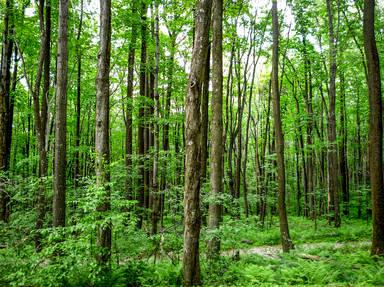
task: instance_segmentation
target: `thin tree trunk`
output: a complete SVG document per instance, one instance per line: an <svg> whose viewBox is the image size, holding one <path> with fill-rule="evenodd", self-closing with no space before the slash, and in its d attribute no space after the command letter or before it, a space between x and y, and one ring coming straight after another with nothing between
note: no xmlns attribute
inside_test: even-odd
<svg viewBox="0 0 384 287"><path fill-rule="evenodd" d="M210 257L215 257L219 255L220 247L220 236L217 234L219 226L221 209L220 198L219 198L223 191L223 184L222 180L223 172L223 140L222 142L223 132L222 108L223 100L223 54L222 47L223 37L222 33L223 13L223 0L213 0L213 10L212 19L213 23L212 27L213 31L212 54L213 63L212 70L212 131L211 166L211 177L210 175L212 201L209 206L209 213L208 228L217 232L208 244L208 253Z"/></svg>
<svg viewBox="0 0 384 287"><path fill-rule="evenodd" d="M272 0L272 16L273 38L272 71L272 83L273 105L274 122L276 137L276 148L278 171L278 179L279 193L278 200L280 223L280 229L283 251L285 252L289 252L289 250L295 248L290 238L285 201L285 175L284 152L284 143L280 110L279 80L278 78L279 34L279 27L277 11L277 0Z"/></svg>
<svg viewBox="0 0 384 287"><path fill-rule="evenodd" d="M348 169L347 136L347 118L345 92L345 80L342 72L340 75L340 130L341 142L339 146L339 160L340 168L341 184L341 188L343 199L343 214L347 216L349 215L349 186Z"/></svg>
<svg viewBox="0 0 384 287"><path fill-rule="evenodd" d="M129 47L128 58L128 64L127 87L127 102L125 124L126 131L125 142L125 165L126 169L125 190L125 198L129 200L133 200L132 174L132 165L133 143L133 126L132 128L133 120L133 106L134 72L135 56L137 37L137 26L136 21L137 5L136 1L132 1L132 20L133 18L131 33L131 39Z"/></svg>
<svg viewBox="0 0 384 287"><path fill-rule="evenodd" d="M76 102L76 120L75 143L74 166L74 185L75 189L77 188L80 175L80 154L79 150L80 146L81 132L81 73L82 63L81 46L80 39L82 31L83 15L83 0L81 0L80 13L80 17L77 35L77 51L76 49L77 55L77 79Z"/></svg>
<svg viewBox="0 0 384 287"><path fill-rule="evenodd" d="M57 71L56 109L55 130L55 152L54 183L53 206L53 227L65 226L66 212L66 135L67 125L66 121L67 113L67 82L68 60L68 10L69 0L59 0L59 29L58 33L59 37L58 48Z"/></svg>
<svg viewBox="0 0 384 287"><path fill-rule="evenodd" d="M358 89L357 93L356 108L356 131L357 135L356 137L357 153L356 174L355 179L356 177L356 186L358 190L358 218L361 219L362 217L362 191L360 187L360 186L362 182L362 165L361 136L361 132L360 111L360 92Z"/></svg>
<svg viewBox="0 0 384 287"><path fill-rule="evenodd" d="M202 86L201 114L201 125L202 123L201 132L201 173L202 181L204 182L206 178L207 174L208 147L208 139L209 119L208 115L209 105L208 106L209 100L209 93L210 71L210 66L211 44L208 47L207 57L205 67L204 76L204 80Z"/></svg>
<svg viewBox="0 0 384 287"><path fill-rule="evenodd" d="M296 206L296 215L299 216L301 215L301 180L299 154L299 142L297 138L295 141L295 145L296 163L296 179L297 183Z"/></svg>
<svg viewBox="0 0 384 287"><path fill-rule="evenodd" d="M201 139L201 128L200 109L201 89L207 52L209 37L210 18L212 2L211 0L200 0L197 4L195 23L196 28L190 75L189 77L188 90L185 109L185 173L184 196L184 247L183 258L184 280L185 286L194 286L200 284L199 244L200 228L201 223L200 204L200 190L201 176L200 172L201 162L201 155L200 151Z"/></svg>
<svg viewBox="0 0 384 287"><path fill-rule="evenodd" d="M233 70L233 66L235 43L233 42L232 44L229 69L228 70L226 96L226 114L225 131L225 135L229 134L229 145L226 147L224 147L226 154L227 152L228 164L227 174L228 180L229 192L232 197L234 197L234 183L233 179L232 160L233 143L234 141L233 137L232 124L232 90L233 74L232 76ZM228 137L225 137L225 142L227 142L226 139Z"/></svg>
<svg viewBox="0 0 384 287"><path fill-rule="evenodd" d="M154 135L154 139L155 147L153 163L152 184L152 234L156 234L158 225L160 207L159 204L160 197L158 192L159 188L158 181L158 173L159 141L159 126L156 120L154 126L155 130ZM158 121L160 114L160 105L158 88L159 80L159 67L160 57L159 22L159 10L158 5L159 4L155 3L155 20L154 35L156 47L155 56L154 84L155 117Z"/></svg>
<svg viewBox="0 0 384 287"><path fill-rule="evenodd" d="M40 105L40 89L44 65L50 56L50 52L48 43L50 38L50 30L45 29L50 27L50 1L47 2L46 11L46 16L47 22L45 27L44 22L44 0L39 0L39 5L38 9L40 32L40 44L38 60L38 64L35 81L33 87L28 77L23 54L19 46L18 47L23 66L24 74L28 88L32 96L34 119L39 157L39 165L38 169L39 183L39 188L37 194L37 201L36 205L37 215L35 228L36 230L34 238L36 251L40 251L42 247L41 244L41 235L40 231L43 226L45 215L45 179L48 170L47 153L48 138L46 137L47 131L46 125L47 121L47 112L48 92L44 96L43 94L41 108ZM49 80L45 73L45 83ZM49 67L45 66L45 70L49 69Z"/></svg>
<svg viewBox="0 0 384 287"><path fill-rule="evenodd" d="M138 133L139 165L139 181L138 188L139 186L138 199L138 220L137 224L138 228L142 227L144 212L145 202L145 162L144 158L145 150L145 123L144 118L145 114L144 99L146 96L146 63L147 59L146 42L146 19L147 6L143 1L141 9L141 51L140 74L140 101L139 116Z"/></svg>
<svg viewBox="0 0 384 287"><path fill-rule="evenodd" d="M13 10L15 9L14 4L14 0L10 0L9 3L9 11L8 11L10 19L8 36L11 35L8 39L4 39L4 45L4 49L7 45L8 52L4 51L6 54L1 65L2 69L6 69L5 80L5 87L6 97L5 101L6 109L6 117L5 122L6 126L5 133L5 171L8 171L10 167L11 145L12 141L13 114L14 108L14 96L11 89L11 74L10 70L11 66L11 59L13 50L15 50L14 67L17 75L17 48L14 49L15 23L14 24L15 14ZM15 83L16 78L15 71L13 75L14 78L12 82ZM6 218L8 220L9 213L8 211ZM0 71L1 76L3 71ZM9 210L6 206L6 210L10 211ZM8 44L5 43L8 40Z"/></svg>

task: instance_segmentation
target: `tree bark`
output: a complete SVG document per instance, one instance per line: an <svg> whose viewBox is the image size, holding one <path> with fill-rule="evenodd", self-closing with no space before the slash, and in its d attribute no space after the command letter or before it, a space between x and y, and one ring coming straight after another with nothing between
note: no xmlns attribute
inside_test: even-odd
<svg viewBox="0 0 384 287"><path fill-rule="evenodd" d="M336 56L337 51L336 46L336 40L334 32L334 27L333 6L332 4L333 0L326 0L327 8L329 31L329 100L328 123L328 192L329 190L328 199L328 206L329 220L334 221L335 227L340 227L341 221L339 211L338 185L338 181L337 177L338 173L337 152L336 135L336 117L335 113L336 93L336 73L337 69Z"/></svg>
<svg viewBox="0 0 384 287"><path fill-rule="evenodd" d="M133 126L132 128L133 120L132 118L133 114L133 106L134 72L135 56L137 37L137 26L136 21L137 5L136 1L132 1L132 19L131 40L129 45L128 60L127 90L127 102L125 124L126 131L125 144L125 165L126 169L125 190L125 198L129 200L133 200L132 175L132 165L133 143Z"/></svg>
<svg viewBox="0 0 384 287"><path fill-rule="evenodd" d="M11 74L10 70L11 66L11 59L13 47L12 33L13 27L13 19L12 14L13 6L13 1L7 0L5 9L4 18L3 42L2 45L0 79L0 172L7 172L9 166L11 134L9 129L10 105L10 90ZM1 208L0 219L8 223L9 215L9 204L10 198L3 186L0 191L0 201ZM6 181L2 177L0 181Z"/></svg>
<svg viewBox="0 0 384 287"><path fill-rule="evenodd" d="M197 4L195 23L195 34L191 68L188 84L188 92L185 107L185 173L184 196L184 238L183 259L184 281L185 286L200 285L199 243L200 227L201 223L200 200L200 190L201 176L200 172L201 162L201 124L200 111L201 89L207 52L209 36L210 19L212 0L200 0Z"/></svg>
<svg viewBox="0 0 384 287"><path fill-rule="evenodd" d="M285 201L285 174L284 151L284 143L280 110L279 77L278 79L279 34L279 27L277 9L277 0L272 0L272 17L273 39L272 69L272 82L273 104L274 124L275 128L276 140L277 165L278 169L278 187L279 191L278 198L278 202L280 222L280 229L283 251L288 252L295 247L294 246L290 238Z"/></svg>
<svg viewBox="0 0 384 287"><path fill-rule="evenodd" d="M156 234L158 229L158 224L160 208L160 203L158 179L158 167L159 145L160 147L159 138L159 126L157 120L154 124L154 155L153 162L152 181L151 185L152 189L152 206L152 234ZM155 68L153 73L154 77L154 105L156 121L160 115L160 105L158 88L159 84L159 75L160 53L159 26L159 10L158 5L156 2L155 5L154 35L155 41Z"/></svg>
<svg viewBox="0 0 384 287"><path fill-rule="evenodd" d="M384 256L384 197L383 174L383 134L382 111L382 101L381 86L380 65L379 56L376 44L374 23L375 17L375 0L364 0L364 7L363 29L364 33L364 45L368 69L368 80L369 102L370 110L369 119L369 165L372 199L372 213L373 221L371 254Z"/></svg>
<svg viewBox="0 0 384 287"><path fill-rule="evenodd" d="M348 162L347 139L348 134L347 133L347 119L345 87L345 81L343 73L340 73L340 132L341 142L339 146L339 159L341 182L341 187L343 202L343 214L347 216L349 215L349 181Z"/></svg>
<svg viewBox="0 0 384 287"><path fill-rule="evenodd" d="M211 48L209 44L208 48L207 57L205 67L204 76L204 80L202 86L201 114L201 125L202 123L201 132L201 176L203 183L206 179L207 173L208 149L208 141L209 119L208 111L209 109L209 93L210 71L210 62Z"/></svg>
<svg viewBox="0 0 384 287"><path fill-rule="evenodd" d="M141 9L141 51L140 74L140 103L138 123L138 136L139 176L139 182L138 186L139 190L138 195L138 218L137 227L140 228L142 227L144 213L145 195L145 162L144 158L145 150L145 106L144 100L146 96L146 79L147 81L146 72L146 63L147 59L146 46L146 18L147 6L143 1Z"/></svg>
<svg viewBox="0 0 384 287"><path fill-rule="evenodd" d="M35 248L37 252L41 251L41 235L40 231L43 226L45 215L45 179L48 170L47 153L48 140L47 133L47 111L48 93L44 94L42 98L42 103L40 107L40 90L43 71L50 68L45 64L50 56L50 47L47 43L50 39L50 20L51 16L50 11L50 1L47 1L46 6L44 4L44 0L39 0L38 12L40 32L40 43L37 70L33 87L27 75L23 54L19 46L18 47L24 70L24 76L26 80L28 88L32 96L34 119L39 158L38 170L39 184L39 188L37 194L36 206L37 214L35 227L36 231L34 236ZM46 22L44 26L44 6L46 9ZM30 142L27 143L27 153L29 153ZM48 80L45 73L44 82L45 80L45 86ZM30 123L28 118L28 130L30 130Z"/></svg>
<svg viewBox="0 0 384 287"><path fill-rule="evenodd" d="M109 185L110 177L109 165L110 159L109 134L109 100L110 94L109 89L110 79L109 81L110 65L111 41L111 0L100 0L100 43L98 65L98 72L96 82L96 128L95 141L96 163L96 181L98 189L98 195L97 210L99 213L99 219L101 222L98 227L97 242L97 246L101 249L96 258L100 264L105 264L110 259L111 253L111 222L106 214L110 209L110 189Z"/></svg>
<svg viewBox="0 0 384 287"><path fill-rule="evenodd" d="M58 57L57 62L57 79L56 102L55 136L54 186L53 205L53 227L65 226L66 212L66 134L67 124L66 120L67 114L67 82L68 60L68 0L60 0L59 5Z"/></svg>
<svg viewBox="0 0 384 287"><path fill-rule="evenodd" d="M211 231L216 232L208 244L208 253L210 257L215 257L219 255L220 249L220 239L217 233L219 227L221 210L220 197L223 191L223 185L222 181L223 173L223 143L222 139L223 135L223 121L222 117L223 101L223 37L222 33L223 29L223 0L214 0L213 5L212 21L213 21L212 30L213 28L212 55L213 62L212 69L212 128L211 137L212 135L211 160L210 166L211 170L210 180L211 188L211 201L209 205L209 212L208 227Z"/></svg>
<svg viewBox="0 0 384 287"><path fill-rule="evenodd" d="M80 175L80 152L79 152L81 136L81 81L82 57L81 44L80 39L82 31L83 15L83 0L81 0L80 9L80 17L77 35L77 45L76 49L77 63L77 79L76 102L76 119L75 142L74 166L74 185L75 189L77 188Z"/></svg>

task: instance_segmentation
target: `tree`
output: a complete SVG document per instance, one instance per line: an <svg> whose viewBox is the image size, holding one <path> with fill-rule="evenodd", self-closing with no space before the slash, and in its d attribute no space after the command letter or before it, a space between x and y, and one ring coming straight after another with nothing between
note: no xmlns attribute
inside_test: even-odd
<svg viewBox="0 0 384 287"><path fill-rule="evenodd" d="M48 110L49 90L50 80L49 76L50 72L50 59L51 19L51 4L49 0L44 4L44 0L39 0L38 10L39 24L40 40L38 62L37 69L33 86L28 76L26 68L26 62L19 46L19 48L24 71L24 75L28 88L28 89L32 96L34 120L36 133L37 146L39 157L38 169L39 187L37 194L36 207L37 214L35 227L36 231L34 237L36 251L41 251L41 228L43 227L45 216L45 182L48 171L48 167L47 152L49 140L47 131L48 129ZM40 93L43 70L44 72L44 82L43 95L40 100ZM45 9L45 18L44 15L44 7Z"/></svg>
<svg viewBox="0 0 384 287"><path fill-rule="evenodd" d="M138 206L139 212L137 225L140 229L142 226L145 205L146 185L145 178L146 180L145 159L145 130L146 132L145 123L145 116L146 94L147 78L146 74L147 66L147 42L146 44L147 27L146 23L147 19L146 15L147 13L147 7L144 1L141 4L141 50L140 73L140 104L139 113L138 136L138 144L139 166L139 191Z"/></svg>
<svg viewBox="0 0 384 287"><path fill-rule="evenodd" d="M154 132L154 141L155 147L153 163L152 184L151 182L152 192L152 235L157 233L160 207L160 203L158 178L159 156L160 143L159 138L159 127L158 123L155 123ZM154 24L155 51L155 59L154 80L154 105L155 115L158 120L160 113L159 85L159 76L160 54L159 24L159 8L157 3L155 3Z"/></svg>
<svg viewBox="0 0 384 287"><path fill-rule="evenodd" d="M223 122L222 118L223 100L223 47L222 49L223 42L222 28L223 18L223 0L213 0L212 27L213 31L212 52L213 63L212 68L212 133L211 161L210 165L211 171L210 179L211 183L211 192L212 198L209 207L209 211L208 228L216 232L219 227L221 210L221 206L219 202L223 189L223 185L222 181L223 175ZM211 257L219 256L220 246L220 240L215 233L214 236L210 241L208 246Z"/></svg>
<svg viewBox="0 0 384 287"><path fill-rule="evenodd" d="M55 126L55 157L54 180L53 214L53 226L65 226L66 212L66 147L66 138L67 124L66 120L67 116L67 81L68 59L68 0L60 0L59 5L59 39L58 48L57 71L56 111Z"/></svg>
<svg viewBox="0 0 384 287"><path fill-rule="evenodd" d="M201 139L201 129L200 108L201 90L209 38L210 19L212 2L211 0L200 0L197 4L195 20L195 33L191 67L188 83L188 92L185 105L185 139L186 143L185 158L184 208L184 249L183 259L184 281L185 286L200 285L199 243L201 218L200 209L200 191L201 175L200 171L201 165L200 149Z"/></svg>
<svg viewBox="0 0 384 287"><path fill-rule="evenodd" d="M126 193L125 197L128 199L133 199L132 176L131 178L132 166L133 138L133 128L132 126L133 122L132 118L133 110L134 72L135 56L137 37L137 25L136 21L137 5L136 1L132 1L132 15L133 19L131 27L131 37L129 45L128 60L127 90L127 103L125 119L126 136L125 147L125 155L126 177L125 187Z"/></svg>
<svg viewBox="0 0 384 287"><path fill-rule="evenodd" d="M369 94L369 104L370 108L369 119L369 168L371 184L373 225L372 234L372 244L371 251L372 255L384 255L384 197L383 174L383 135L382 112L381 75L380 77L380 62L376 43L374 26L375 12L375 0L364 0L364 16L363 21L364 43L365 52L368 70L368 77L367 81Z"/></svg>
<svg viewBox="0 0 384 287"><path fill-rule="evenodd" d="M335 227L340 227L341 222L339 210L338 180L336 175L338 174L337 152L336 133L336 81L336 75L337 69L336 56L337 52L334 28L333 6L332 4L333 0L326 0L328 18L329 40L329 97L328 120L328 187L329 193L328 212L330 221L334 221Z"/></svg>
<svg viewBox="0 0 384 287"><path fill-rule="evenodd" d="M109 102L110 95L109 86L110 80L109 76L110 70L111 38L111 0L100 0L100 48L98 60L98 72L96 82L96 128L95 141L96 163L96 178L98 190L98 201L97 210L99 213L101 222L98 227L97 242L100 251L97 257L99 263L104 264L108 261L111 255L111 222L104 214L110 210L110 185L109 187L110 176L109 163L110 163L109 118L109 113L110 109Z"/></svg>
<svg viewBox="0 0 384 287"><path fill-rule="evenodd" d="M273 113L276 141L277 166L278 170L278 187L279 191L278 196L278 205L280 221L280 231L283 250L285 253L294 248L294 247L289 234L289 230L285 200L285 174L284 151L284 141L282 127L280 107L280 101L279 78L278 74L279 58L279 28L277 8L277 0L272 0L272 17L273 39L272 68L272 83L273 105Z"/></svg>
<svg viewBox="0 0 384 287"><path fill-rule="evenodd" d="M12 137L12 130L13 110L14 102L11 97L11 60L13 48L13 41L12 37L14 26L13 21L14 23L13 14L14 4L12 0L7 0L6 3L4 16L3 40L2 45L0 67L1 65L0 76L0 172L6 172L9 168L10 152ZM2 186L0 193L0 219L8 223L9 215L9 206L10 200L9 196Z"/></svg>
<svg viewBox="0 0 384 287"><path fill-rule="evenodd" d="M81 0L80 7L80 16L79 23L76 40L77 40L76 54L77 58L77 78L76 101L76 120L75 143L74 166L74 187L77 188L80 175L80 152L79 152L81 136L81 86L82 64L82 59L81 42L80 42L83 25L84 0Z"/></svg>

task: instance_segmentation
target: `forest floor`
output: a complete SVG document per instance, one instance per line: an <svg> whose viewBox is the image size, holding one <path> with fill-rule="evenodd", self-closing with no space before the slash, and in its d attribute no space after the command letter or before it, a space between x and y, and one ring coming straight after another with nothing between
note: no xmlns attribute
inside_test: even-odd
<svg viewBox="0 0 384 287"><path fill-rule="evenodd" d="M270 222L267 228L254 230L249 228L249 222L244 221L235 225L229 219L223 226L224 234L222 238L223 255L218 263L203 265L206 277L207 286L341 286L384 286L384 262L383 258L370 257L370 243L371 232L370 223L365 220L349 219L344 219L341 228L336 228L329 226L325 218L320 219L316 226L311 220L295 217L289 217L291 237L295 245L295 249L288 253L283 253L279 240L278 221Z"/></svg>
<svg viewBox="0 0 384 287"><path fill-rule="evenodd" d="M369 249L371 241L351 241L347 242L343 242L329 243L325 242L313 243L308 243L295 245L295 249L290 252L295 252L296 255L302 258L310 260L320 260L320 257L307 254L307 252L313 249L321 248L337 250L337 249L341 249L347 246L355 248L364 248L364 247ZM222 252L222 256L232 256L232 257L248 255L258 255L263 257L275 259L279 257L282 253L282 245L267 245L265 246L261 246L239 249L225 250L227 251Z"/></svg>
<svg viewBox="0 0 384 287"><path fill-rule="evenodd" d="M337 229L328 225L325 218L319 219L316 226L311 220L299 217L289 217L291 237L296 248L288 253L281 252L278 218L270 218L263 229L254 218L234 220L226 216L220 230L222 257L212 261L206 259L206 243L210 235L207 229L202 228L200 244L200 253L201 273L204 286L380 286L384 286L384 259L370 256L371 223L364 220L343 218L342 227ZM169 228L163 230L162 234L154 237L149 236L145 230L139 231L130 226L119 229L115 226L111 272L107 277L102 277L94 259L95 247L93 226L85 223L78 223L78 233L84 236L76 235L76 230L69 229L65 241L57 241L55 232L48 228L44 250L40 253L34 253L33 241L28 230L23 226L30 226L29 217L25 217L25 222L21 221L5 226L0 226L0 239L5 247L0 250L0 286L88 286L102 287L135 286L182 286L182 266L181 262L183 243L181 219L164 221ZM61 257L57 256L57 249L62 250Z"/></svg>

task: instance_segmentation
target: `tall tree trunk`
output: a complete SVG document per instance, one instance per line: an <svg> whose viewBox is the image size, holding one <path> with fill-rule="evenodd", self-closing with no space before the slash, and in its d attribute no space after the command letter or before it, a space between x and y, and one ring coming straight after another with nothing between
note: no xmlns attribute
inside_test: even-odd
<svg viewBox="0 0 384 287"><path fill-rule="evenodd" d="M212 27L213 31L212 52L212 57L213 61L212 70L212 134L211 161L210 165L211 169L211 176L210 174L212 202L209 205L209 212L208 229L218 232L220 217L221 205L219 201L219 198L223 191L223 185L222 181L223 173L223 122L222 118L223 92L223 50L222 46L223 38L222 32L223 28L223 0L213 0ZM208 243L208 253L211 258L219 255L220 247L220 239L217 233Z"/></svg>
<svg viewBox="0 0 384 287"><path fill-rule="evenodd" d="M305 88L304 86L305 97L306 111L308 118L306 122L307 126L306 128L307 132L306 142L307 146L307 154L304 153L304 143L302 142L303 159L304 177L306 182L305 201L305 216L310 216L314 221L316 218L316 205L315 207L316 199L314 181L314 176L313 159L314 155L313 148L313 130L314 122L313 107L312 100L313 96L312 79L311 62L308 55L307 48L307 36L304 30L302 33L303 41L304 66ZM310 212L308 212L308 205L309 207ZM302 139L302 135L300 132L300 136Z"/></svg>
<svg viewBox="0 0 384 287"><path fill-rule="evenodd" d="M272 0L272 16L273 38L272 70L272 82L273 104L274 123L276 136L276 149L278 173L278 187L279 191L278 198L278 203L280 222L280 229L283 251L285 252L289 252L289 250L295 248L290 238L285 201L285 174L284 151L284 143L280 110L279 77L278 79L279 49L279 27L277 9L277 0Z"/></svg>
<svg viewBox="0 0 384 287"><path fill-rule="evenodd" d="M11 74L10 70L11 66L11 58L13 50L15 51L14 70L15 68L17 72L17 49L14 49L15 23L15 14L13 10L15 9L14 4L14 0L10 0L9 3L8 11L10 20L9 23L8 39L4 39L4 48L7 47L8 51L3 51L5 54L2 63L4 60L4 68L1 64L3 70L6 70L5 79L5 92L6 117L5 122L6 126L5 133L5 171L8 171L10 167L11 145L12 141L13 114L14 108L14 95L12 94L11 83ZM13 77L14 77L12 85L15 83L15 78L16 76L14 72ZM0 71L1 76L3 71ZM6 214L9 216L9 213ZM5 42L9 42L6 44Z"/></svg>
<svg viewBox="0 0 384 287"><path fill-rule="evenodd" d="M362 202L362 192L360 188L360 186L362 182L362 157L361 136L361 132L360 111L360 92L358 89L357 93L356 108L356 144L357 148L356 169L356 186L358 190L358 219L362 218L362 207L363 209Z"/></svg>
<svg viewBox="0 0 384 287"><path fill-rule="evenodd" d="M296 177L297 185L296 204L296 215L299 216L301 215L301 179L300 170L299 151L299 147L298 138L296 135L295 144L296 163Z"/></svg>
<svg viewBox="0 0 384 287"><path fill-rule="evenodd" d="M96 163L96 178L99 196L98 195L97 210L100 215L100 223L98 227L97 242L97 246L101 249L96 258L100 264L104 264L110 259L111 253L111 223L106 214L110 209L110 189L109 185L110 177L109 164L110 160L109 133L109 99L110 95L109 88L110 78L109 80L110 66L111 40L111 0L100 0L100 43L98 65L98 72L96 82L96 128L95 141Z"/></svg>
<svg viewBox="0 0 384 287"><path fill-rule="evenodd" d="M369 101L370 110L369 133L369 166L371 186L372 198L373 225L372 236L372 244L371 251L372 255L384 255L384 197L383 174L383 135L381 85L380 64L378 52L376 44L374 23L375 15L375 0L364 0L364 19L363 23L365 52L367 60L368 72L368 79Z"/></svg>
<svg viewBox="0 0 384 287"><path fill-rule="evenodd" d="M200 0L197 4L195 23L196 28L190 75L189 77L188 90L185 107L185 173L184 196L184 247L183 258L184 280L185 286L200 285L199 243L200 229L201 222L200 201L200 190L201 176L200 172L201 162L201 155L200 151L201 139L201 124L200 111L201 89L209 39L209 31L212 0Z"/></svg>
<svg viewBox="0 0 384 287"><path fill-rule="evenodd" d="M336 46L336 40L334 30L333 6L332 4L333 0L326 0L327 8L329 31L329 101L328 124L328 189L329 193L328 208L329 217L330 221L334 221L335 227L340 227L341 221L339 211L338 184L337 174L338 174L337 154L336 133L336 117L335 113L336 93L336 69L337 71L336 55L337 51Z"/></svg>
<svg viewBox="0 0 384 287"><path fill-rule="evenodd" d="M235 172L235 192L234 196L235 206L235 217L240 219L240 204L241 182L241 174L242 166L241 168L242 158L242 127L243 109L244 103L243 95L241 87L241 72L240 74L241 67L241 63L240 50L238 50L238 55L237 60L235 66L236 75L237 79L237 125L236 130L237 134L236 151L236 159L235 163L236 167ZM246 78L244 78L244 84L246 87Z"/></svg>
<svg viewBox="0 0 384 287"><path fill-rule="evenodd" d="M66 147L66 134L67 126L66 122L67 110L67 82L68 60L68 10L69 0L59 0L59 28L57 70L56 110L55 129L55 151L54 184L53 207L53 227L65 226L66 212Z"/></svg>
<svg viewBox="0 0 384 287"><path fill-rule="evenodd" d="M77 40L76 54L77 58L77 79L76 102L76 119L75 142L74 166L74 185L75 189L77 188L80 175L80 152L79 152L81 136L81 80L82 58L81 44L80 39L82 31L83 15L83 0L81 0L80 7L80 17L76 40Z"/></svg>
<svg viewBox="0 0 384 287"><path fill-rule="evenodd" d="M146 51L147 47L146 42L146 16L147 8L146 4L142 1L141 14L141 51L140 74L140 104L139 113L138 136L139 162L139 178L138 209L138 220L137 224L138 228L142 227L144 213L145 195L145 162L144 158L145 150L145 119L144 121L145 114L144 99L146 96L146 78L146 67L147 55Z"/></svg>
<svg viewBox="0 0 384 287"><path fill-rule="evenodd" d="M7 113L7 124L6 147L6 160L7 158L6 164L7 162L6 169L8 170L10 167L10 162L12 142L13 128L14 113L15 101L15 96L16 86L18 82L18 64L19 58L18 51L16 45L14 45L14 62L11 88L11 92L9 97ZM13 29L13 35L15 38L15 32ZM14 153L14 156L16 156L16 153Z"/></svg>
<svg viewBox="0 0 384 287"><path fill-rule="evenodd" d="M49 123L49 112L48 112L50 80L50 72L51 56L50 58L51 50L51 0L46 0L46 5L45 12L46 16L45 29L46 36L45 47L47 57L46 58L44 64L44 73L43 94L41 110L42 126L45 132L45 140L47 152L48 152ZM57 67L57 60L56 65Z"/></svg>
<svg viewBox="0 0 384 287"><path fill-rule="evenodd" d="M132 128L133 121L132 117L133 113L133 105L134 73L135 56L137 37L137 23L136 25L137 2L132 0L132 20L133 18L131 33L131 38L129 46L128 59L127 91L127 102L125 124L126 131L125 142L125 165L126 169L125 190L125 198L131 200L133 199L132 176L132 165L133 143L133 126Z"/></svg>
<svg viewBox="0 0 384 287"><path fill-rule="evenodd" d="M227 153L228 163L227 174L229 190L230 195L234 198L234 184L233 177L232 160L233 146L234 142L232 116L232 94L233 72L233 66L235 47L235 42L233 41L232 43L230 61L229 60L230 65L229 66L226 87L227 85L226 94L226 110L225 135L229 134L229 143L227 147L225 147L225 152Z"/></svg>
<svg viewBox="0 0 384 287"><path fill-rule="evenodd" d="M10 90L11 74L10 70L13 45L12 35L13 25L13 1L7 0L4 15L4 22L3 38L1 59L0 66L1 64L0 77L0 171L6 172L9 168L10 146L11 139L9 138L11 134L9 130L10 104ZM10 198L3 186L0 191L0 206L1 210L0 217L4 222L8 222L9 212L9 204ZM6 179L0 179L1 183Z"/></svg>
<svg viewBox="0 0 384 287"><path fill-rule="evenodd" d="M155 17L154 34L156 50L155 51L155 58L154 81L154 93L155 113L156 121L154 124L154 144L155 146L153 163L152 182L152 221L152 234L157 234L159 216L160 208L160 203L158 177L159 149L160 145L159 140L159 125L157 121L160 115L160 106L158 86L159 86L159 73L160 51L159 28L159 8L157 3L155 3Z"/></svg>
<svg viewBox="0 0 384 287"><path fill-rule="evenodd" d="M207 174L208 146L208 141L209 119L208 113L209 107L209 93L210 71L210 66L211 44L208 47L207 59L206 59L204 75L204 80L202 86L201 112L201 125L202 123L201 130L201 177L203 182L205 181Z"/></svg>
<svg viewBox="0 0 384 287"><path fill-rule="evenodd" d="M343 200L343 214L347 216L349 215L349 187L348 164L347 141L347 120L345 87L345 83L344 74L340 72L340 130L341 142L339 146L339 160L340 168L341 184L341 188Z"/></svg>
<svg viewBox="0 0 384 287"><path fill-rule="evenodd" d="M35 228L36 230L34 238L36 251L40 251L42 247L41 244L41 229L43 226L45 215L45 179L48 170L47 151L48 139L46 135L47 113L48 93L45 88L44 90L47 94L43 94L41 106L40 105L40 94L41 82L43 74L43 70L49 70L49 66L45 63L49 61L50 53L49 45L46 43L50 41L50 20L51 16L50 11L50 1L48 0L45 7L44 0L39 0L38 13L39 17L40 37L40 43L37 70L33 87L27 75L23 54L20 51L20 55L24 69L24 76L26 80L28 88L32 96L34 119L39 158L38 174L39 178L39 188L37 194L37 201L36 206L37 214ZM46 88L48 79L45 71L44 80L45 84L44 85ZM44 26L44 6L46 9L46 22ZM28 124L28 131L31 124Z"/></svg>

